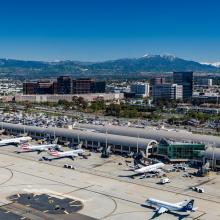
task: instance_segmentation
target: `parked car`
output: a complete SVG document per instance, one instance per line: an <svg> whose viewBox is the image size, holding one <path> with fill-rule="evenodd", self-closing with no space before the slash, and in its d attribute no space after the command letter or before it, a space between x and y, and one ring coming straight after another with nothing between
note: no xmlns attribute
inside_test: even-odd
<svg viewBox="0 0 220 220"><path fill-rule="evenodd" d="M73 169L74 169L76 168L72 165L66 164L64 164L64 168Z"/></svg>
<svg viewBox="0 0 220 220"><path fill-rule="evenodd" d="M168 178L161 178L160 180L160 184L163 184L170 183L170 179Z"/></svg>
<svg viewBox="0 0 220 220"><path fill-rule="evenodd" d="M200 193L204 193L204 189L199 187L192 187L192 190L197 192Z"/></svg>

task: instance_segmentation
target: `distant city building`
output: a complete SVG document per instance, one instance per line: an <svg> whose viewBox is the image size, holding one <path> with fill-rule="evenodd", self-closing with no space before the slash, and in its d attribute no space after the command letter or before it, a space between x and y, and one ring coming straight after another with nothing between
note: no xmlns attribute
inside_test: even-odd
<svg viewBox="0 0 220 220"><path fill-rule="evenodd" d="M86 101L104 100L108 101L115 100L117 101L118 100L124 99L124 94L122 93L92 93L88 94L65 94L55 94L49 95L51 94L43 95L16 95L15 97L15 101L22 102L20 101L38 102L38 103L43 102L57 102L60 100L65 100L71 102L74 96L75 97L81 97Z"/></svg>
<svg viewBox="0 0 220 220"><path fill-rule="evenodd" d="M214 84L213 83L212 79L208 78L204 78L198 77L194 79L194 83L199 86L203 86L210 87Z"/></svg>
<svg viewBox="0 0 220 220"><path fill-rule="evenodd" d="M62 94L80 94L99 93L105 93L106 82L104 81L97 81L87 78L74 79L74 81L71 77L67 76L59 76L56 81L49 81L25 82L23 84L23 94L28 94L32 95L41 94Z"/></svg>
<svg viewBox="0 0 220 220"><path fill-rule="evenodd" d="M206 93L200 92L194 92L192 97L192 101L196 104L202 104L206 103L219 104L220 102L220 94L218 93L214 93L210 92Z"/></svg>
<svg viewBox="0 0 220 220"><path fill-rule="evenodd" d="M184 86L183 87L183 99L186 100L190 100L192 98L193 90L193 72L174 72L173 75L173 83L180 85Z"/></svg>
<svg viewBox="0 0 220 220"><path fill-rule="evenodd" d="M106 92L106 82L104 81L93 81L91 85L91 91L89 92L94 93L102 93Z"/></svg>
<svg viewBox="0 0 220 220"><path fill-rule="evenodd" d="M151 81L151 84L154 85L166 84L165 83L166 81L164 77L155 77L157 78L153 78Z"/></svg>
<svg viewBox="0 0 220 220"><path fill-rule="evenodd" d="M70 76L59 76L57 79L57 93L60 94L71 94L72 92L72 80Z"/></svg>
<svg viewBox="0 0 220 220"><path fill-rule="evenodd" d="M24 82L23 85L23 94L32 94L30 95L35 94L37 93L37 89L38 83L36 82Z"/></svg>
<svg viewBox="0 0 220 220"><path fill-rule="evenodd" d="M124 92L124 95L125 99L131 99L135 98L135 93L129 92Z"/></svg>
<svg viewBox="0 0 220 220"><path fill-rule="evenodd" d="M190 106L178 106L176 109L177 112L183 114L187 113L188 112L200 112L208 114L219 114L220 112L219 108L210 108L206 107Z"/></svg>
<svg viewBox="0 0 220 220"><path fill-rule="evenodd" d="M172 84L162 84L160 85L156 85L152 87L152 92L153 100L155 101L164 99L165 100L176 100L180 99L180 101L183 97L183 87L182 85Z"/></svg>
<svg viewBox="0 0 220 220"><path fill-rule="evenodd" d="M36 93L39 94L54 94L54 86L53 81L39 81L37 84L37 86Z"/></svg>
<svg viewBox="0 0 220 220"><path fill-rule="evenodd" d="M23 94L32 94L30 95L39 94L54 94L54 86L53 81L40 81L36 82L27 82L23 83Z"/></svg>
<svg viewBox="0 0 220 220"><path fill-rule="evenodd" d="M7 78L1 78L0 81L0 95L6 96L10 95L14 95L18 93L21 93L22 91L22 84L19 80L15 80Z"/></svg>
<svg viewBox="0 0 220 220"><path fill-rule="evenodd" d="M130 91L131 89L131 93L134 93L136 97L148 97L149 95L150 90L150 86L149 83L142 83L138 82L140 83L135 83L131 84Z"/></svg>
<svg viewBox="0 0 220 220"><path fill-rule="evenodd" d="M92 80L88 78L81 78L83 79L79 78L81 79L72 80L73 94L82 94L89 93L91 92L91 88Z"/></svg>

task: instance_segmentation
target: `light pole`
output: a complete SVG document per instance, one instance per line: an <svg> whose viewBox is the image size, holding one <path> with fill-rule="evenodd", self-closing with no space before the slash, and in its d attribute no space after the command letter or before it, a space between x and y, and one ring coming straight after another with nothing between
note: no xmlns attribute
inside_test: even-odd
<svg viewBox="0 0 220 220"><path fill-rule="evenodd" d="M212 168L214 171L214 165L215 151L215 141L213 144L213 148L212 151L213 149L212 154Z"/></svg>
<svg viewBox="0 0 220 220"><path fill-rule="evenodd" d="M107 148L107 143L108 145L107 136L107 127L106 130L106 150Z"/></svg>

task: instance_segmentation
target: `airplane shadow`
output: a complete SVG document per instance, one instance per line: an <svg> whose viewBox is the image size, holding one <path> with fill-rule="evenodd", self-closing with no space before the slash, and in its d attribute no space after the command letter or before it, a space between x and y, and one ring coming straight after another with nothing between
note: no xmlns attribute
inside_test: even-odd
<svg viewBox="0 0 220 220"><path fill-rule="evenodd" d="M47 161L52 162L50 161L65 159L63 157L59 158L60 157L56 158L57 157L53 158L49 158L43 157L41 159L45 161ZM67 157L65 158L67 158L73 161L75 160Z"/></svg>
<svg viewBox="0 0 220 220"><path fill-rule="evenodd" d="M139 176L136 174L132 174L130 175L118 175L118 177L122 177L126 178L127 177L128 178L135 179L135 177Z"/></svg>

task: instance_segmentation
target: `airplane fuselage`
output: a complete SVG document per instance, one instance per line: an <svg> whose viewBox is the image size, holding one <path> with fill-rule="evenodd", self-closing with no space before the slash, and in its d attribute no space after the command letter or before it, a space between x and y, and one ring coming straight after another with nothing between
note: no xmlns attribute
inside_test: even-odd
<svg viewBox="0 0 220 220"><path fill-rule="evenodd" d="M61 157L59 158L64 157L77 157L78 155L83 153L84 151L82 149L78 149L76 150L75 150L63 152L54 151L50 152L51 155L55 157Z"/></svg>
<svg viewBox="0 0 220 220"><path fill-rule="evenodd" d="M18 144L24 143L29 141L33 138L29 137L18 137L20 138L16 138L1 140L0 142L0 146L5 146L9 145Z"/></svg>
<svg viewBox="0 0 220 220"><path fill-rule="evenodd" d="M154 199L148 199L145 203L145 205L157 207L161 206L162 207L166 208L170 211L180 211L182 210L182 206L166 202Z"/></svg>
<svg viewBox="0 0 220 220"><path fill-rule="evenodd" d="M27 145L21 146L21 149L24 151L47 151L47 150L56 148L58 146L55 144L49 144L45 145L41 145L29 146Z"/></svg>
<svg viewBox="0 0 220 220"><path fill-rule="evenodd" d="M160 162L161 163L158 163L151 165L146 166L135 170L136 174L137 173L144 174L142 173L152 172L157 170L165 166L164 165L164 164Z"/></svg>

